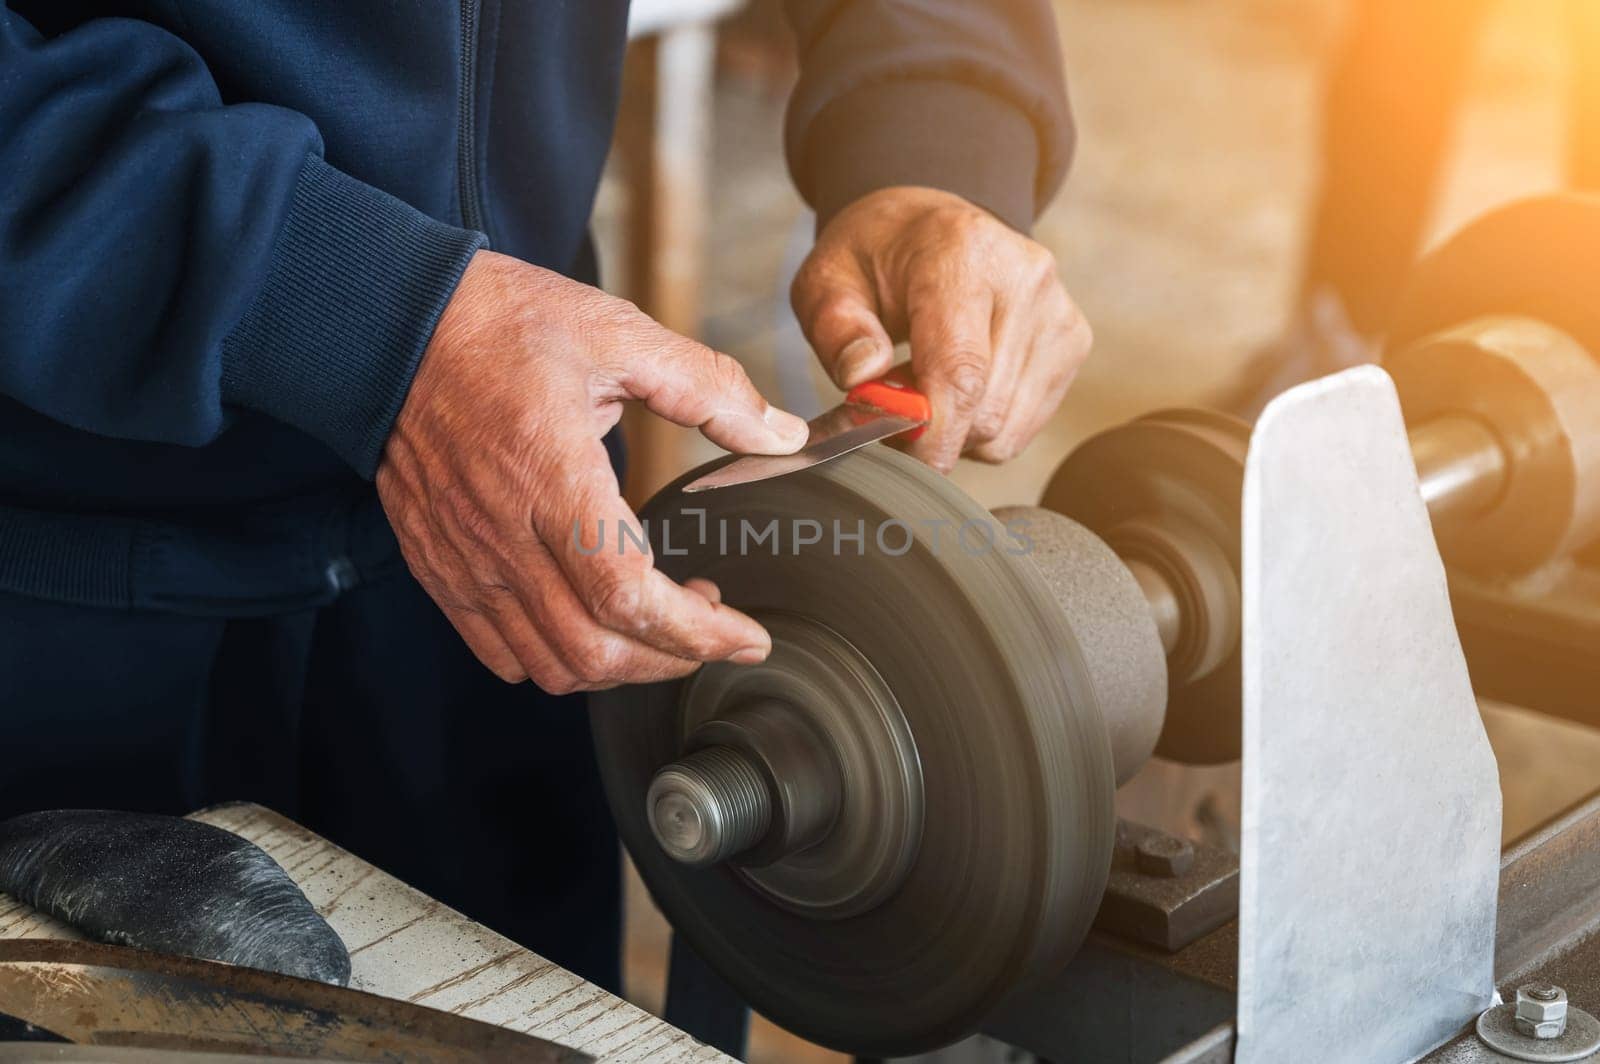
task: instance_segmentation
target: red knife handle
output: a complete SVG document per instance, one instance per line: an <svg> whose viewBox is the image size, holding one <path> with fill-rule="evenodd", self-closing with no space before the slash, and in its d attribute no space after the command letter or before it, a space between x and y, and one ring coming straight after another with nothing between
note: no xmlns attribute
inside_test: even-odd
<svg viewBox="0 0 1600 1064"><path fill-rule="evenodd" d="M855 386L846 395L846 403L872 407L887 413L923 422L922 426L904 433L902 438L908 441L914 440L921 436L931 418L931 405L927 397L915 387L915 379L909 363L902 363L881 377Z"/></svg>

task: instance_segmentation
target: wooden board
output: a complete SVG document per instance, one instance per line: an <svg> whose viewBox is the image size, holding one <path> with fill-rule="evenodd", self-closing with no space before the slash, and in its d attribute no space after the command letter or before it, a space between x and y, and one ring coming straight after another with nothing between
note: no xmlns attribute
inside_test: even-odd
<svg viewBox="0 0 1600 1064"><path fill-rule="evenodd" d="M258 845L282 865L345 942L352 957L352 987L504 1026L567 1045L609 1062L727 1062L731 1059L660 1020L472 921L276 813L252 804L233 804L197 812L195 818L236 833ZM0 938L78 938L77 931L0 893Z"/></svg>

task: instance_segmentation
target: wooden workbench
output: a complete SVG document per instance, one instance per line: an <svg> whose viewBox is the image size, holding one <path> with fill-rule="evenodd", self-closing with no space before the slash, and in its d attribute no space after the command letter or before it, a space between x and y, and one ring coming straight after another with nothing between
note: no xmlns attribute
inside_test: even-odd
<svg viewBox="0 0 1600 1064"><path fill-rule="evenodd" d="M193 816L255 842L283 866L344 941L352 957L352 988L421 1004L562 1043L609 1062L728 1062L732 1059L693 1040L690 1036L457 913L274 812L255 805L235 804L205 810ZM0 938L74 938L76 931L0 893Z"/></svg>

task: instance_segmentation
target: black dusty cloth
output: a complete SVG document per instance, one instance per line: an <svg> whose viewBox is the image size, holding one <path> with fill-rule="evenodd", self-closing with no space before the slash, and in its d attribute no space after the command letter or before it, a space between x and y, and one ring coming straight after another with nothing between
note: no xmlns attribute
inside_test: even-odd
<svg viewBox="0 0 1600 1064"><path fill-rule="evenodd" d="M619 984L619 849L597 777L582 700L545 696L530 685L506 686L478 664L421 589L402 571L347 593L331 605L276 617L231 621L69 606L0 595L0 818L42 808L113 808L174 814L229 800L254 800L278 810L431 896L611 990Z"/></svg>
<svg viewBox="0 0 1600 1064"><path fill-rule="evenodd" d="M280 865L251 841L206 823L174 816L103 810L47 810L0 820L0 889L104 941L164 953L234 964L345 986L352 966L345 945Z"/></svg>

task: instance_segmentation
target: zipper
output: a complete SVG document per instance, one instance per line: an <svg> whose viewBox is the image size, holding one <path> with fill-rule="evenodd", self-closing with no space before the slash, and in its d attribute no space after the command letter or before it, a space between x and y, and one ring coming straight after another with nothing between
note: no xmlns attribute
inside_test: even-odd
<svg viewBox="0 0 1600 1064"><path fill-rule="evenodd" d="M482 211L478 186L475 134L476 63L478 47L480 0L460 0L460 75L457 159L459 195L463 226L480 232L483 228Z"/></svg>

